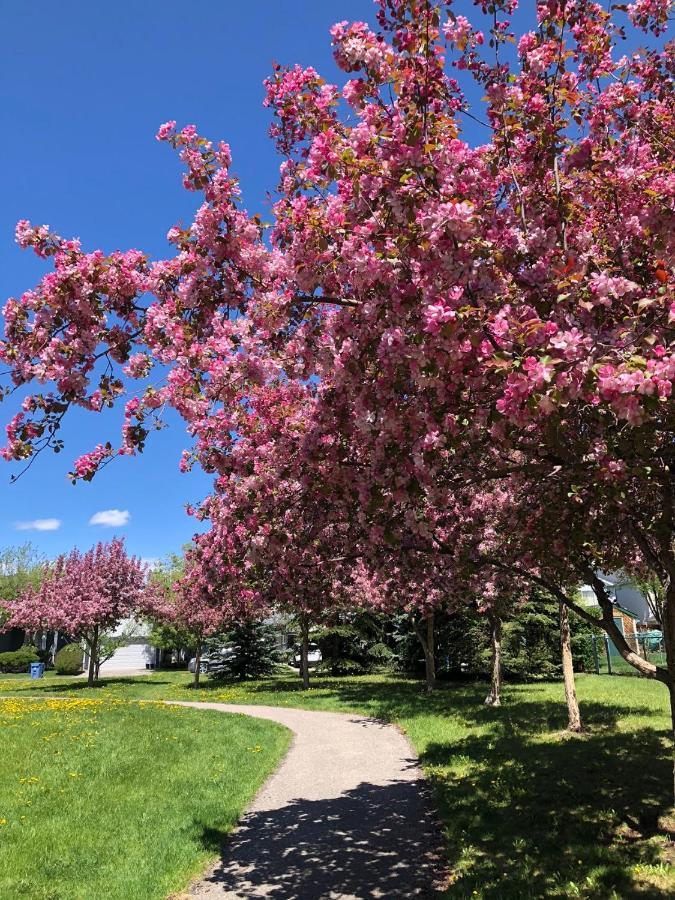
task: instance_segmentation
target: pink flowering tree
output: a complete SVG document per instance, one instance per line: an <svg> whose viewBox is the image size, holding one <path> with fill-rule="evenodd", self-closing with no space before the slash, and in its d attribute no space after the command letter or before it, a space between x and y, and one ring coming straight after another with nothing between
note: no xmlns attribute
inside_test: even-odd
<svg viewBox="0 0 675 900"><path fill-rule="evenodd" d="M272 610L283 612L295 618L300 633L301 673L304 688L309 687L308 648L311 627L321 622L325 610L342 608L345 604L346 584L351 584L352 560L334 558L341 544L339 527L328 528L317 508L310 511L304 505L307 497L280 478L270 496L259 481L254 493L247 478L231 484L232 492L214 495L206 500L198 514L210 520L210 530L194 537L195 548L189 555L190 571L182 586L194 609L216 610L232 621L258 620ZM326 556L324 541L332 539L332 556Z"/></svg>
<svg viewBox="0 0 675 900"><path fill-rule="evenodd" d="M234 610L230 602L232 591L226 592L227 583L221 569L217 577L210 581L198 564L194 550L189 549L179 577L171 584L157 580L153 583L145 609L148 618L160 625L167 625L188 636L195 651L195 665L193 688L198 688L200 683L202 654L205 640L230 625L235 617Z"/></svg>
<svg viewBox="0 0 675 900"><path fill-rule="evenodd" d="M569 534L586 533L585 523L611 517L671 588L668 641L675 612L671 469L672 465L672 213L663 199L672 192L672 145L661 129L674 118L667 49L622 57L618 24L598 3L537 3L538 27L520 37L516 67L503 50L514 37L508 19L514 3L493 3L489 50L482 31L453 15L444 27L431 4L386 3L379 36L360 24L335 28L339 62L356 74L347 91L363 119L355 131L335 126L329 148L307 90L296 90L279 112L279 134L290 157L287 168L312 215L297 216L301 202L289 190L281 202L288 243L311 271L321 297L335 300L329 339L308 327L293 339L297 360L324 359L324 433L348 435L350 462L357 449L367 459L364 508L395 490L409 515L420 492L438 504L439 487L526 475L540 502L547 505L546 486L554 487ZM461 114L468 111L458 85L447 78L439 30L457 54L451 64L474 77L485 87L492 142L476 149L459 139ZM614 542L604 527L579 561L578 574L614 559ZM636 25L663 30L668 3L633 4L628 11ZM644 673L664 681L673 693L675 649L671 644L669 672L645 665L625 646L626 658ZM306 153L307 131L285 127L293 103L316 132ZM611 635L614 629L610 600L603 596L601 624ZM427 541L428 519L417 518L419 540ZM391 80L397 89L391 104L381 95ZM439 508L446 516L453 504L450 490ZM633 160L645 161L638 177Z"/></svg>
<svg viewBox="0 0 675 900"><path fill-rule="evenodd" d="M266 559L281 558L286 580L318 562L388 548L444 557L483 566L483 518L460 491L517 478L522 511L575 548L573 572L616 560L617 541L604 526L587 546L577 546L575 534L590 536L585 523L612 521L625 534L621 546L664 584L663 623L669 667L641 670L667 684L675 711L675 553L673 549L673 279L674 219L672 50L661 39L671 7L669 0L642 0L612 9L588 0L537 0L532 22L518 35L512 23L517 0L477 0L471 21L446 1L378 0L377 27L343 21L332 28L333 49L345 83L330 85L312 68L276 68L266 85L274 138L283 160L271 229L244 210L228 146L203 139L193 126L162 125L157 136L181 154L185 188L202 196L192 224L169 229L172 254L155 263L140 251L106 254L22 221L17 228L18 243L53 261L53 270L32 290L7 302L1 355L15 388L37 384L7 425L6 459L28 462L44 448L61 449L60 427L72 405L95 412L123 403L120 445L99 444L73 465L73 479L89 479L116 456L139 453L166 405L184 417L191 439L181 465L198 462L215 477L214 504L228 509L203 555L219 555L234 571L244 557L227 546L237 525L245 536L267 526L277 542L258 534ZM271 521L256 518L245 495L273 479L292 516L297 489L323 502L299 505L297 540L284 545ZM516 520L529 544L527 576L540 579L551 537L529 526L526 514ZM245 578L243 591L222 597L225 604L264 603L266 592ZM286 466L284 439L293 427L298 440ZM611 603L603 597L601 625L611 634ZM153 366L169 371L164 384L148 385ZM332 594L317 585L313 604L330 603ZM556 518L547 517L547 487L556 498ZM353 522L357 525L357 548L345 546ZM485 102L472 106L474 80ZM323 553L332 532L338 553ZM644 31L650 32L647 49L636 50ZM510 546L506 529L493 546ZM522 575L514 557L508 572Z"/></svg>
<svg viewBox="0 0 675 900"><path fill-rule="evenodd" d="M298 621L304 660L311 627L322 621L325 612L358 608L382 611L406 610L411 613L425 655L428 688L434 688L434 610L458 594L457 581L449 577L447 560L443 555L434 561L412 548L406 552L398 538L398 549L383 539L383 531L370 512L361 509L358 497L334 479L337 439L308 449L314 440L312 433L316 400L303 386L282 384L266 386L249 399L247 415L240 423L237 438L215 482L215 491L195 512L199 519L210 521L210 531L196 537L189 585L236 619L251 618L273 608L290 614ZM302 662L303 684L307 687L310 673Z"/></svg>
<svg viewBox="0 0 675 900"><path fill-rule="evenodd" d="M88 684L92 686L98 676L104 634L119 625L120 621L143 611L146 598L146 579L144 569L138 558L127 556L122 539L115 539L108 544L100 543L85 553L76 550L60 557L46 569L42 583L36 589L29 589L16 598L3 601L9 616L3 624L3 630L16 627L28 630L56 629L82 641L89 659Z"/></svg>

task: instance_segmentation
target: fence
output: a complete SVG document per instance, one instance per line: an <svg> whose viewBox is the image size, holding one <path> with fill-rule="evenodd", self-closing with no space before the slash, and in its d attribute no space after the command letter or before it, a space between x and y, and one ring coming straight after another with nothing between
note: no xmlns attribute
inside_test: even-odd
<svg viewBox="0 0 675 900"><path fill-rule="evenodd" d="M638 671L623 659L615 645L607 635L600 635L593 633L592 640L596 674L640 675ZM634 636L626 636L626 640L632 650L647 660L661 667L667 665L662 633L658 631L639 632Z"/></svg>

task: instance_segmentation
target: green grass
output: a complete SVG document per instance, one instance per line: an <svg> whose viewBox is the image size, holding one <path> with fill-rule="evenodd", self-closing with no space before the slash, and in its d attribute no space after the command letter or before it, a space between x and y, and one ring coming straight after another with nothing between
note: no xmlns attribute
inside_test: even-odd
<svg viewBox="0 0 675 900"><path fill-rule="evenodd" d="M14 697L0 702L0 900L99 900L157 900L184 888L215 856L238 817L289 746L290 732L273 723L220 713L147 703L128 703L103 697L85 698L78 692L77 698L51 697L45 701ZM11 679L19 689L22 681Z"/></svg>
<svg viewBox="0 0 675 900"><path fill-rule="evenodd" d="M616 653L611 655L612 674L616 674L627 675L640 678L641 677L637 670ZM663 667L667 667L667 662L665 652L659 651L648 652L648 660L656 665ZM608 674L608 667L606 654L603 653L599 660L600 664L600 669L603 674Z"/></svg>
<svg viewBox="0 0 675 900"><path fill-rule="evenodd" d="M312 690L303 693L295 675L237 685L206 682L199 691L192 691L188 674L160 672L145 677L107 680L98 688L88 689L82 680L51 678L31 683L27 678L0 679L0 694L151 699L195 699L264 704L362 713L398 723L407 732L431 781L445 826L452 877L448 898L665 898L675 892L675 875L667 860L673 849L657 826L659 817L669 809L671 785L669 719L666 691L662 685L642 679L587 675L577 677L578 691L587 731L582 737L565 736L566 713L561 683L506 685L501 709L484 708L485 685L443 684L434 696L426 696L419 681L382 676L337 679L315 678Z"/></svg>

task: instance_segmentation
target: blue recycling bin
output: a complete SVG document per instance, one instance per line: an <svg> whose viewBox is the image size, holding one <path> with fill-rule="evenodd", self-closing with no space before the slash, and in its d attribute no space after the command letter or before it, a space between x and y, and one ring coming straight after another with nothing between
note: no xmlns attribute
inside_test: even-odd
<svg viewBox="0 0 675 900"><path fill-rule="evenodd" d="M45 669L45 664L41 662L34 662L30 664L30 675L31 679L38 679L43 677Z"/></svg>

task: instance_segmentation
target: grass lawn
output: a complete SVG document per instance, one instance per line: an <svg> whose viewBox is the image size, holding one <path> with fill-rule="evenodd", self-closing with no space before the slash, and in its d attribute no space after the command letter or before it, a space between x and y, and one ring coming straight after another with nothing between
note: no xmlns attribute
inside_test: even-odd
<svg viewBox="0 0 675 900"><path fill-rule="evenodd" d="M31 700L17 696L0 701L0 900L99 900L158 900L183 887L205 868L264 779L273 771L290 742L290 732L272 723L218 713L147 703L130 703L102 696L84 697L78 692L77 697L51 696L45 700Z"/></svg>
<svg viewBox="0 0 675 900"><path fill-rule="evenodd" d="M582 675L576 680L587 731L582 737L565 737L566 714L561 683L506 685L501 709L484 708L485 685L447 684L429 698L418 681L382 676L337 679L315 678L311 691L301 692L297 676L283 676L240 685L205 683L200 691L192 691L188 674L160 672L145 677L105 680L99 688L89 689L83 681L53 677L37 682L4 676L0 681L0 694L140 699L185 698L359 712L396 722L409 734L433 786L446 831L453 876L448 898L532 898L555 897L618 898L666 898L675 893L675 871L667 864L673 848L659 832L657 820L670 804L671 775L667 694L663 686L640 678Z"/></svg>

